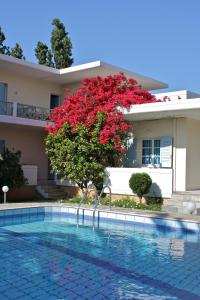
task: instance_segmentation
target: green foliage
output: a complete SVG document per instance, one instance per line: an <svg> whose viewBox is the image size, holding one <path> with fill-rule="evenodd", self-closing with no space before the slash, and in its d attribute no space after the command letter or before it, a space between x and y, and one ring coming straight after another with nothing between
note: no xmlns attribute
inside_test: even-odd
<svg viewBox="0 0 200 300"><path fill-rule="evenodd" d="M135 209L149 210L160 211L161 209L161 204L150 204L138 203L134 201L129 198L125 198L127 199L120 199L115 201L112 206L119 207Z"/></svg>
<svg viewBox="0 0 200 300"><path fill-rule="evenodd" d="M51 49L49 49L47 45L44 43L40 41L37 44L35 50L35 55L38 60L39 64L60 69L63 68L69 67L72 65L73 61L72 54L71 49L72 51L72 44L67 32L66 32L64 24L58 19L53 19L52 24L54 27L51 34Z"/></svg>
<svg viewBox="0 0 200 300"><path fill-rule="evenodd" d="M115 155L115 150L112 149L112 145L108 143L106 144L101 144L98 138L102 123L104 119L103 113L99 113L92 132L88 133L89 129L81 124L78 125L72 135L70 128L70 126L66 124L60 129L56 135L52 134L48 134L46 141L46 152L51 162L51 169L56 172L61 180L67 179L76 182L80 188L85 188L90 181L100 190L105 174L105 166L109 165L109 158L112 155L105 155L107 154L113 153L112 160Z"/></svg>
<svg viewBox="0 0 200 300"><path fill-rule="evenodd" d="M21 47L17 42L15 46L16 47L10 49L10 47L5 45L4 46L5 39L6 41L5 35L2 31L1 26L0 28L0 54L4 54L10 56L16 57L17 58L26 60L25 59L25 58L23 54L23 51Z"/></svg>
<svg viewBox="0 0 200 300"><path fill-rule="evenodd" d="M53 60L53 55L51 51L51 50L48 49L47 55L46 58L46 66L54 68L55 66Z"/></svg>
<svg viewBox="0 0 200 300"><path fill-rule="evenodd" d="M0 162L0 187L7 185L10 189L14 187L19 187L25 184L28 181L24 178L23 171L19 162L20 160L21 155L20 151L12 152L7 149L6 149L4 153L1 155Z"/></svg>
<svg viewBox="0 0 200 300"><path fill-rule="evenodd" d="M11 48L10 55L19 59L21 59L25 60L25 58L23 54L23 51L21 47L17 42L14 48Z"/></svg>
<svg viewBox="0 0 200 300"><path fill-rule="evenodd" d="M133 173L129 181L129 186L133 192L134 193L138 195L141 198L143 195L148 193L150 188L152 184L152 181L150 176L146 173L135 173L134 175Z"/></svg>
<svg viewBox="0 0 200 300"><path fill-rule="evenodd" d="M57 19L53 19L52 24L54 27L53 31L52 29L51 40L51 47L53 55L54 55L55 67L59 69L69 67L72 65L73 61L71 49L72 49L72 44L67 32L66 32L64 24L58 19L56 18Z"/></svg>
<svg viewBox="0 0 200 300"><path fill-rule="evenodd" d="M148 197L144 200L146 200L146 202L148 205L161 204L163 203L163 199L160 197Z"/></svg>
<svg viewBox="0 0 200 300"><path fill-rule="evenodd" d="M50 67L54 67L53 58L53 54L52 56L51 50L49 50L47 45L39 41L36 46L35 51L35 55L38 60L38 63L42 65L45 65Z"/></svg>
<svg viewBox="0 0 200 300"><path fill-rule="evenodd" d="M138 209L156 211L160 211L161 209L161 201L160 199L160 203L148 203L150 204L137 203L128 197L126 198L120 199L115 201L112 203L112 207L117 207L133 209ZM78 197L74 197L66 200L61 200L62 203L66 202L71 203L80 203L80 200L82 200ZM106 197L101 199L101 205L109 206L109 199ZM88 198L83 201L83 204L94 205L94 200L92 199L88 199Z"/></svg>
<svg viewBox="0 0 200 300"><path fill-rule="evenodd" d="M7 54L9 53L9 49L8 47L4 45L5 39L6 41L5 35L2 30L0 26L0 54Z"/></svg>

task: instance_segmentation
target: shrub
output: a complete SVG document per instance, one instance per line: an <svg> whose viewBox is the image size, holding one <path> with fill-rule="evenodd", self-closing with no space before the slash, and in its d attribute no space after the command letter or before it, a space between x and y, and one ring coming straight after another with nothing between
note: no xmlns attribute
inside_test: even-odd
<svg viewBox="0 0 200 300"><path fill-rule="evenodd" d="M147 197L146 199L146 203L147 205L162 204L163 202L163 201L162 197Z"/></svg>
<svg viewBox="0 0 200 300"><path fill-rule="evenodd" d="M21 155L20 151L15 152L11 152L7 148L4 153L2 155L0 159L0 187L1 187L7 184L10 189L14 187L20 187L26 183L27 183L27 181L25 177L24 179L23 171L19 162L20 160Z"/></svg>
<svg viewBox="0 0 200 300"><path fill-rule="evenodd" d="M125 197L127 198L117 200L112 203L112 207L119 207L133 209L138 209L156 211L160 211L161 209L161 203L153 203L149 204L137 203L128 197ZM71 203L75 203L79 204L81 200L79 197L73 197L73 198L62 200L61 199L61 203L66 203L64 202ZM84 200L83 204L86 204L94 206L94 200L92 199L88 199L88 198ZM100 205L109 205L109 198L105 197L106 198L102 198L101 201Z"/></svg>
<svg viewBox="0 0 200 300"><path fill-rule="evenodd" d="M152 184L152 180L150 176L146 173L135 173L134 175L133 173L129 181L129 186L133 192L134 193L138 195L140 199L141 199L143 195L148 193L150 188Z"/></svg>

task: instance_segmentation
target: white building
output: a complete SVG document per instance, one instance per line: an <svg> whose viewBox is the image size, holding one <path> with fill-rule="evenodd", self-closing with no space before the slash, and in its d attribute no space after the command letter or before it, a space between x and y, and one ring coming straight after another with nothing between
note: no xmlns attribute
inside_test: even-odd
<svg viewBox="0 0 200 300"><path fill-rule="evenodd" d="M21 150L22 154L21 161L25 174L29 180L29 185L26 189L33 192L33 187L53 178L49 171L48 162L44 149L45 128L48 122L48 115L50 110L62 102L65 88L75 89L81 85L81 80L86 77L113 75L122 71L126 76L136 79L145 89L154 90L166 88L167 85L157 80L122 69L99 61L59 70L31 63L0 54L0 152L6 147L17 150ZM200 130L200 95L185 91L156 94L157 99L165 97L166 102L153 103L133 106L129 111L124 111L125 119L134 124L134 142L128 151L129 157L124 168L108 168L112 193L132 195L131 191L128 186L128 182L132 173L139 172L148 172L152 178L153 182L150 194L167 198L171 198L173 192L183 192L200 189L200 178L199 174L200 166L199 152L200 144L199 134Z"/></svg>

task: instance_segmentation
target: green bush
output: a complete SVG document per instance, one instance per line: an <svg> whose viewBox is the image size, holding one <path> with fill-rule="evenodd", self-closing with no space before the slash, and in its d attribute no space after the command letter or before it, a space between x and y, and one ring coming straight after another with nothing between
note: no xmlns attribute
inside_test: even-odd
<svg viewBox="0 0 200 300"><path fill-rule="evenodd" d="M0 187L7 185L10 189L14 187L20 187L26 183L27 183L27 181L25 177L24 179L23 171L19 162L20 161L21 153L20 151L12 152L7 149L6 149L4 153L1 155L0 160Z"/></svg>
<svg viewBox="0 0 200 300"><path fill-rule="evenodd" d="M157 204L162 204L163 202L163 201L162 197L148 197L144 200L146 200L146 204L150 205L154 204L152 205Z"/></svg>
<svg viewBox="0 0 200 300"><path fill-rule="evenodd" d="M150 176L146 173L135 173L134 175L133 173L129 181L129 186L133 192L134 193L138 195L140 199L141 199L143 195L148 193L152 184L152 180Z"/></svg>

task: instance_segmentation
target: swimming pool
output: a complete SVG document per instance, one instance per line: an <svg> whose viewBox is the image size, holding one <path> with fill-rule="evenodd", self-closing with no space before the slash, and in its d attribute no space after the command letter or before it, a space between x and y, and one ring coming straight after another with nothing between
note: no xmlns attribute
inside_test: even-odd
<svg viewBox="0 0 200 300"><path fill-rule="evenodd" d="M131 222L129 217L124 221L117 219L96 218L95 228L92 224L91 214L85 214L84 219L81 214L78 227L77 220L73 210L57 208L33 208L29 209L0 211L0 299L4 300L11 299L46 299L50 300L73 299L88 300L113 299L200 299L200 246L199 231L183 230L160 226L148 226Z"/></svg>

